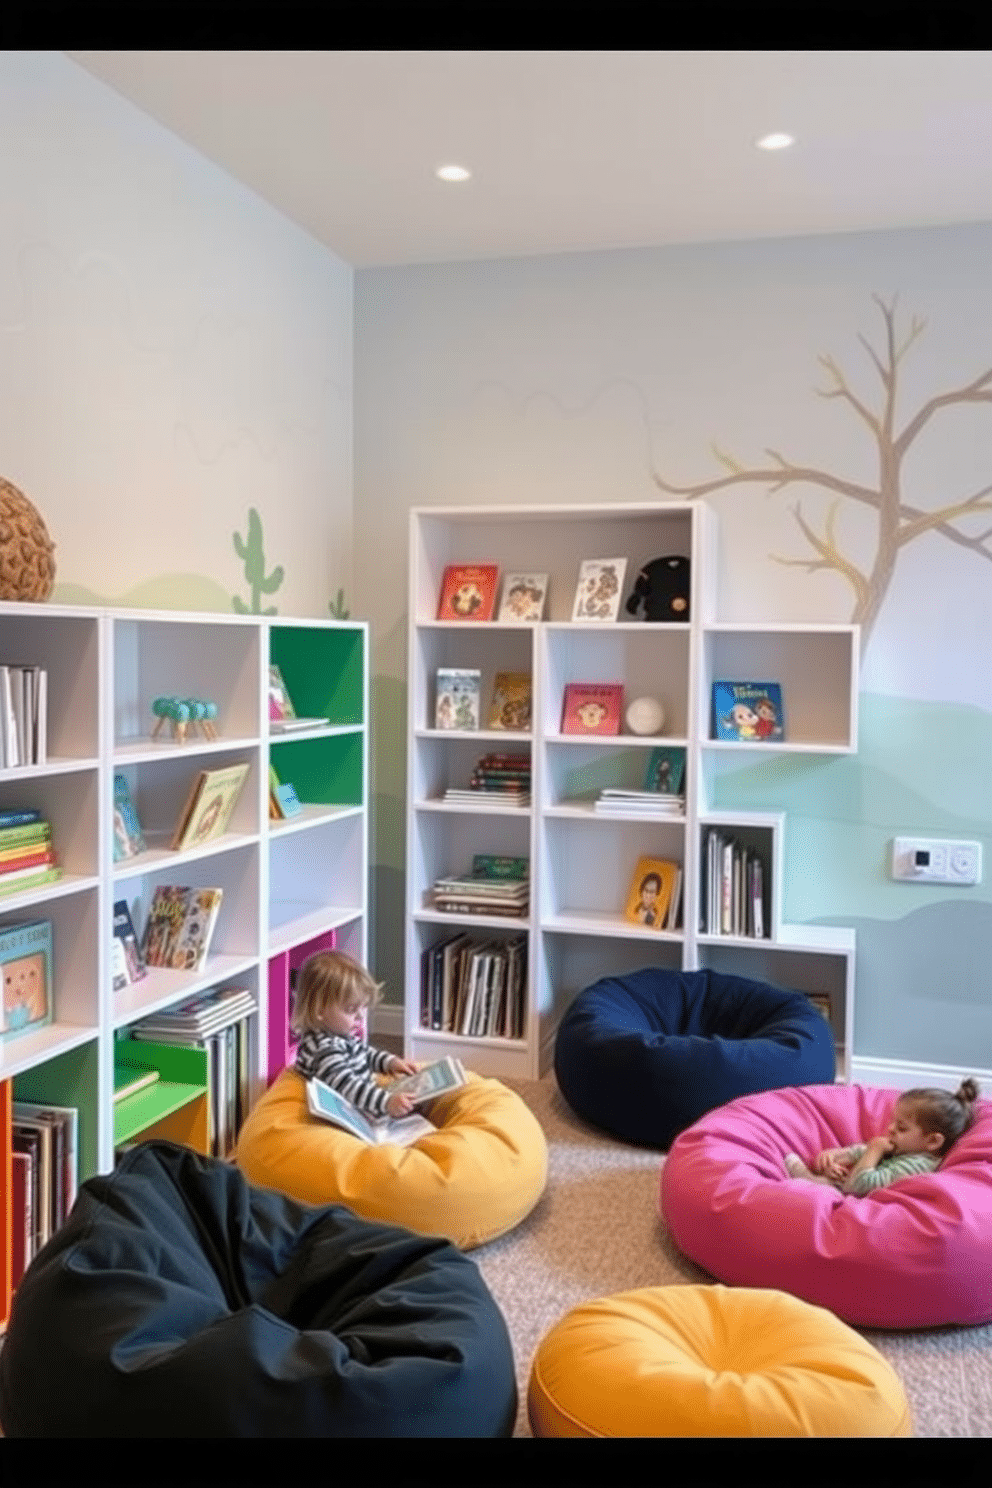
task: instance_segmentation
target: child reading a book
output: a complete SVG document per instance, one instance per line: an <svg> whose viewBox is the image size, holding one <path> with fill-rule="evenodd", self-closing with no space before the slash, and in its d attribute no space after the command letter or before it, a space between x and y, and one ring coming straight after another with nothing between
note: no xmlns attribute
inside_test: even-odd
<svg viewBox="0 0 992 1488"><path fill-rule="evenodd" d="M954 1094L938 1089L914 1088L899 1096L887 1131L870 1139L867 1143L821 1151L809 1167L793 1152L783 1159L787 1171L792 1178L827 1184L858 1197L907 1177L935 1171L957 1138L972 1125L979 1086L973 1079L965 1079Z"/></svg>
<svg viewBox="0 0 992 1488"><path fill-rule="evenodd" d="M409 1095L392 1093L375 1080L375 1074L414 1074L417 1065L368 1044L364 1037L362 1013L378 1001L382 988L356 960L341 951L329 951L313 954L300 968L292 1016L293 1030L301 1037L294 1066L306 1079L316 1077L372 1118L405 1116L414 1108Z"/></svg>

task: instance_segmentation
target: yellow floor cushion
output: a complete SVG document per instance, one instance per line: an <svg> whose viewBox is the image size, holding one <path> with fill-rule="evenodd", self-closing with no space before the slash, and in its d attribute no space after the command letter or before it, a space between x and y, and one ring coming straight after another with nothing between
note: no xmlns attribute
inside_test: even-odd
<svg viewBox="0 0 992 1488"><path fill-rule="evenodd" d="M569 1312L539 1343L530 1377L528 1403L532 1432L541 1437L884 1437L912 1435L910 1410L899 1378L877 1350L833 1314L779 1291L715 1286L645 1288L591 1301Z"/></svg>
<svg viewBox="0 0 992 1488"><path fill-rule="evenodd" d="M367 1219L398 1224L421 1234L443 1236L465 1250L510 1230L526 1216L543 1193L547 1175L547 1146L542 1128L519 1096L496 1080L469 1074L467 1084L425 1108L438 1129L410 1146L371 1146L309 1113L304 1079L292 1069L285 1069L251 1111L239 1137L236 1161L250 1181L312 1204L341 1203Z"/></svg>

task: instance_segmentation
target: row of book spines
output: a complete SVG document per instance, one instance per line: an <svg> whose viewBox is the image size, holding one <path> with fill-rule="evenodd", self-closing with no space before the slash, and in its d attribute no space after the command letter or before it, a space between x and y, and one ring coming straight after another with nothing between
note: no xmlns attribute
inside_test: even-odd
<svg viewBox="0 0 992 1488"><path fill-rule="evenodd" d="M442 942L422 954L421 1026L425 1029L458 1033L464 1036L522 1037L524 991L526 984L526 944L522 938L503 943L471 941L464 937L456 937L454 941Z"/></svg>
<svg viewBox="0 0 992 1488"><path fill-rule="evenodd" d="M75 1199L78 1183L76 1138L78 1114L73 1108L45 1107L35 1103L14 1101L12 1111L11 1134L11 1164L12 1180L10 1211L12 1244L11 1261L11 1284L16 1287L34 1256L62 1224Z"/></svg>
<svg viewBox="0 0 992 1488"><path fill-rule="evenodd" d="M47 671L41 667L0 663L0 765L9 769L47 762Z"/></svg>
<svg viewBox="0 0 992 1488"><path fill-rule="evenodd" d="M765 889L766 869L761 855L737 840L711 830L707 836L701 898L700 931L707 934L735 935L758 939L768 938L770 931L765 912Z"/></svg>

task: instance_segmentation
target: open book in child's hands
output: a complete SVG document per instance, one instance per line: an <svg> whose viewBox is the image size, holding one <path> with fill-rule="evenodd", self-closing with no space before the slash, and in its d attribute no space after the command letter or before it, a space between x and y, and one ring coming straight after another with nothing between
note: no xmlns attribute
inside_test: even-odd
<svg viewBox="0 0 992 1488"><path fill-rule="evenodd" d="M404 1117L370 1118L326 1084L315 1077L307 1081L308 1106L312 1114L337 1125L360 1139L375 1145L390 1143L408 1145L437 1129L430 1121L415 1112ZM467 1083L464 1068L457 1058L447 1057L389 1084L389 1092L403 1091L418 1105Z"/></svg>
<svg viewBox="0 0 992 1488"><path fill-rule="evenodd" d="M410 1145L421 1137L436 1131L436 1127L424 1117L416 1113L397 1118L370 1118L326 1084L315 1077L307 1080L307 1096L309 1109L312 1114L337 1126L359 1139L373 1145L393 1144Z"/></svg>
<svg viewBox="0 0 992 1488"><path fill-rule="evenodd" d="M460 1060L449 1056L421 1068L412 1075L402 1077L392 1082L389 1087L390 1094L403 1093L417 1105L453 1090L466 1083L466 1075Z"/></svg>

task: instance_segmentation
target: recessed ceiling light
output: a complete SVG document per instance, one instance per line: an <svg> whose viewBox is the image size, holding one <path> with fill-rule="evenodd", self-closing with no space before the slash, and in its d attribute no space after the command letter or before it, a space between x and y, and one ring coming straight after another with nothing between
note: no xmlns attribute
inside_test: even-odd
<svg viewBox="0 0 992 1488"><path fill-rule="evenodd" d="M795 142L794 137L786 133L774 132L759 138L755 141L757 147L766 150L777 150L789 147Z"/></svg>
<svg viewBox="0 0 992 1488"><path fill-rule="evenodd" d="M447 164L437 168L435 173L437 177L445 181L456 182L464 181L470 178L471 172L467 169L456 164Z"/></svg>

